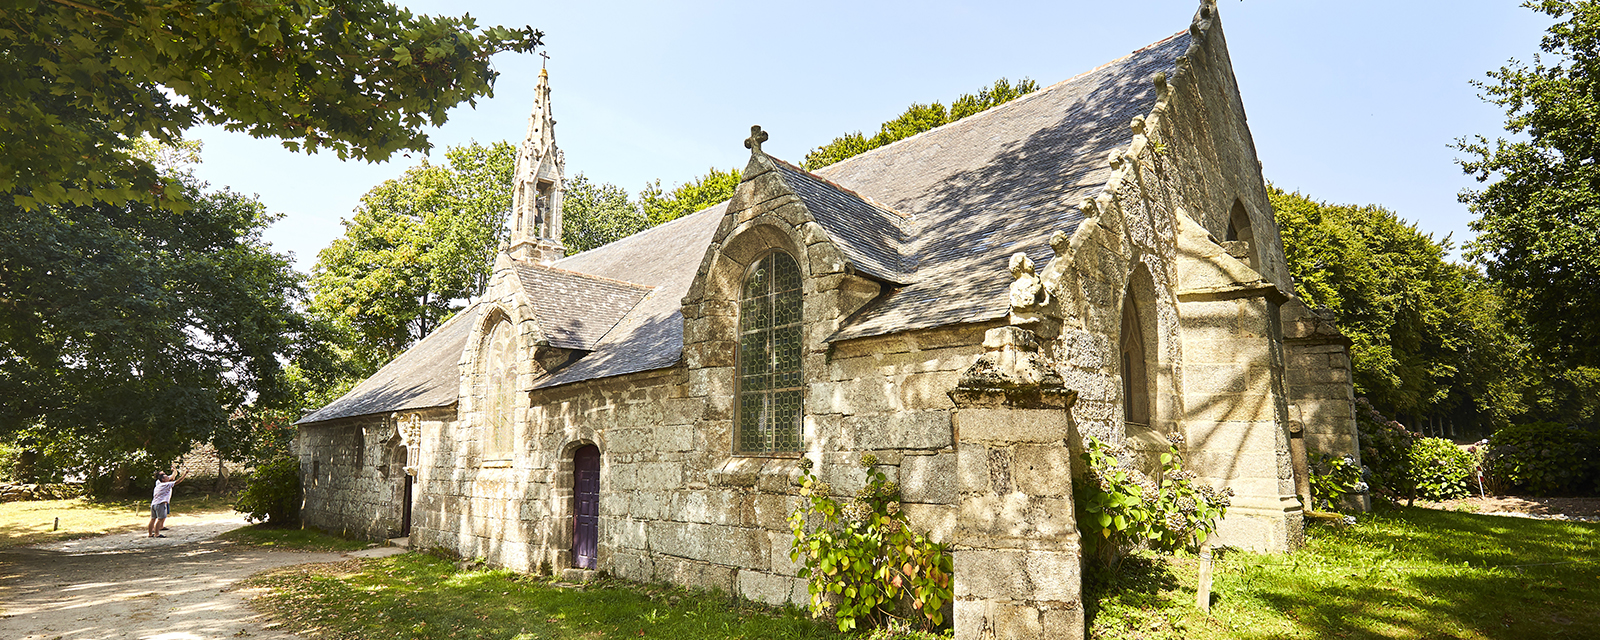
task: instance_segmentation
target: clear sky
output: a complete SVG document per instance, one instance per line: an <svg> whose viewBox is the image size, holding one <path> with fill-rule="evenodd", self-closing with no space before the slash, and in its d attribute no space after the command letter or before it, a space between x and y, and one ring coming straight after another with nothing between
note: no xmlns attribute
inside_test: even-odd
<svg viewBox="0 0 1600 640"><path fill-rule="evenodd" d="M482 25L532 26L545 31L558 143L566 154L568 170L633 192L658 177L669 188L714 168L743 167L749 125L759 124L771 134L768 152L797 163L808 150L850 130L871 132L914 102L949 101L1005 77L1054 84L1188 28L1197 0L1006 2L532 2L413 0L401 3L420 14L471 14ZM1480 100L1469 82L1515 58L1530 62L1551 19L1507 1L1371 1L1221 0L1218 7L1254 138L1268 181L1328 202L1385 205L1437 237L1469 238L1470 214L1455 194L1477 183L1460 171L1451 143L1460 136L1501 134L1504 113ZM204 126L189 134L206 142L200 177L259 197L285 217L265 235L278 250L293 252L303 272L336 236L364 192L421 160L414 154L377 165L286 151L277 143ZM500 54L495 97L453 110L448 123L430 134L437 161L447 146L504 139L521 140L541 59L534 54Z"/></svg>

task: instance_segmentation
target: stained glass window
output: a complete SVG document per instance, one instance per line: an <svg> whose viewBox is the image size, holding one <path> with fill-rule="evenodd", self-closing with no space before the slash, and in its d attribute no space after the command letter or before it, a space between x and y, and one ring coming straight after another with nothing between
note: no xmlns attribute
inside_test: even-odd
<svg viewBox="0 0 1600 640"><path fill-rule="evenodd" d="M509 454L513 449L514 432L513 415L516 375L515 342L509 322L500 322L492 331L486 340L482 357L484 387L483 391L485 427L485 452L490 453Z"/></svg>
<svg viewBox="0 0 1600 640"><path fill-rule="evenodd" d="M802 345L801 332L801 276L795 260L786 253L774 252L761 259L747 275L740 301L738 380L738 424L736 448L743 453L796 452L802 450L801 428L804 387L801 374Z"/></svg>

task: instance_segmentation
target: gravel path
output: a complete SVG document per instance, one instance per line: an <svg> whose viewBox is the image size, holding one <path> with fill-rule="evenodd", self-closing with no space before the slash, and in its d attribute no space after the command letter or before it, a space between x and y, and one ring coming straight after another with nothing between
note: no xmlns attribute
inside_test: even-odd
<svg viewBox="0 0 1600 640"><path fill-rule="evenodd" d="M247 523L238 515L195 517L174 516L167 521L166 539L151 539L141 533L121 534L0 551L0 640L216 640L239 637L279 640L298 640L298 636L274 630L277 624L247 607L248 591L231 589L239 580L260 571L295 564L336 561L346 556L334 553L308 553L244 548L212 538Z"/></svg>

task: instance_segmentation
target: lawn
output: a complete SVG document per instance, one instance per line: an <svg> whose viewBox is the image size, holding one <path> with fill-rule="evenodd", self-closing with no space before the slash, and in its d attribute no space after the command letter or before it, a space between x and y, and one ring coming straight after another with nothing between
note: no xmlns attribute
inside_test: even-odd
<svg viewBox="0 0 1600 640"><path fill-rule="evenodd" d="M1193 557L1130 559L1114 590L1103 582L1091 585L1087 606L1095 638L1460 638L1600 638L1600 524L1533 520L1416 508L1363 515L1356 526L1313 526L1304 549L1286 556L1225 552L1215 565L1212 614L1203 614L1193 606L1197 564Z"/></svg>
<svg viewBox="0 0 1600 640"><path fill-rule="evenodd" d="M364 540L353 540L326 534L315 529L295 527L283 527L266 524L257 524L228 531L218 535L217 539L243 546L247 546L267 549L321 552L345 552L363 549L377 545Z"/></svg>
<svg viewBox="0 0 1600 640"><path fill-rule="evenodd" d="M252 578L246 586L269 588L268 594L254 602L291 630L309 637L373 640L388 639L476 639L517 640L630 638L704 640L743 638L766 640L840 637L831 625L814 621L802 609L777 610L710 593L608 580L581 587L559 585L540 578L503 570L460 569L455 562L428 554L412 553L386 558L292 567Z"/></svg>
<svg viewBox="0 0 1600 640"><path fill-rule="evenodd" d="M148 525L150 514L149 497L112 500L84 498L0 503L0 548L23 546L114 533L141 531ZM233 512L231 496L202 494L175 498L172 502L172 513L177 516L221 514ZM59 528L55 527L59 517Z"/></svg>

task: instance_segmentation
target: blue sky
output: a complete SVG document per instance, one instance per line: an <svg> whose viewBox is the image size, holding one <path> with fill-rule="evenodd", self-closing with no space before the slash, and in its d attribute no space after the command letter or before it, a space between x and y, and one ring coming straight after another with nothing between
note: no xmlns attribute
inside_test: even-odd
<svg viewBox="0 0 1600 640"><path fill-rule="evenodd" d="M402 3L419 14L470 14L483 25L533 26L545 32L559 145L566 152L568 173L617 184L633 193L653 178L670 187L715 168L742 167L749 125L759 124L772 135L765 150L796 162L811 148L849 131L871 131L913 102L948 101L1002 78L1032 78L1047 87L1187 28L1197 5L1194 0L1127 2L516 2L416 0ZM1265 177L1279 186L1330 202L1385 205L1437 237L1469 238L1470 214L1455 194L1477 183L1460 171L1451 142L1464 135L1499 135L1505 117L1468 83L1514 58L1530 62L1551 19L1508 2L1220 0L1219 10ZM286 151L277 143L204 126L189 134L206 142L200 177L259 197L284 217L265 236L278 250L294 252L300 270L309 270L319 250L336 238L364 192L421 160L414 154L377 165ZM436 161L447 146L522 137L541 58L530 54L501 54L494 97L452 111L448 124L430 133Z"/></svg>

